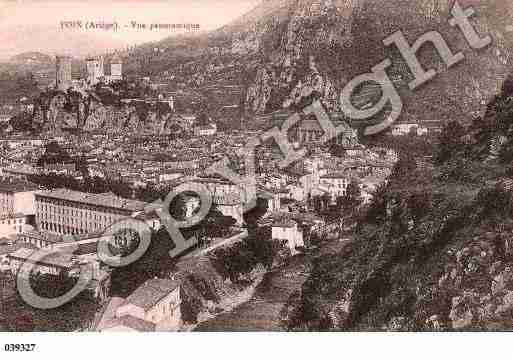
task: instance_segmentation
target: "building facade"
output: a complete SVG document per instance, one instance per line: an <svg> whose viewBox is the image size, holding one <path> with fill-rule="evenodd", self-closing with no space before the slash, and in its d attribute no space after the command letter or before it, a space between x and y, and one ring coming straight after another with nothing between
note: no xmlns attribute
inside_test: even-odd
<svg viewBox="0 0 513 359"><path fill-rule="evenodd" d="M86 60L87 76L87 83L92 86L97 84L102 81L108 84L112 82L120 81L123 79L122 62L121 58L115 54L114 56L110 61L110 75L105 74L105 62L103 56L89 58Z"/></svg>
<svg viewBox="0 0 513 359"><path fill-rule="evenodd" d="M167 279L154 279L148 281L136 290L127 298L126 303L118 308L116 312L116 318L132 317L145 322L154 324L156 330L164 330L177 329L182 323L181 306L182 301L181 294L181 286L179 282Z"/></svg>
<svg viewBox="0 0 513 359"><path fill-rule="evenodd" d="M86 59L87 76L87 80L89 85L93 86L99 83L104 76L104 65L103 56L98 58L90 58Z"/></svg>
<svg viewBox="0 0 513 359"><path fill-rule="evenodd" d="M72 61L70 57L66 56L56 56L56 81L55 88L61 91L65 91L72 86Z"/></svg>
<svg viewBox="0 0 513 359"><path fill-rule="evenodd" d="M91 233L103 230L117 221L127 218L132 217L136 214L143 211L146 203L138 201L130 200L118 197L111 193L101 194L92 194L62 189L58 189L51 191L39 192L35 194L36 210L36 226L40 231L55 234L84 234Z"/></svg>
<svg viewBox="0 0 513 359"><path fill-rule="evenodd" d="M27 223L28 221L26 216L22 214L18 214L11 217L0 218L0 236L8 236L21 234L25 232L28 228Z"/></svg>
<svg viewBox="0 0 513 359"><path fill-rule="evenodd" d="M110 81L121 81L123 77L122 72L122 62L120 57L116 55L111 59L110 65L111 63L111 73L110 78L109 76Z"/></svg>
<svg viewBox="0 0 513 359"><path fill-rule="evenodd" d="M325 175L321 177L320 182L319 189L328 193L334 201L338 197L345 196L347 188L351 182L351 178L342 172L333 172Z"/></svg>
<svg viewBox="0 0 513 359"><path fill-rule="evenodd" d="M297 248L304 247L303 232L298 226L297 222L290 220L279 220L272 224L272 239L275 241L281 241L285 242L292 255L298 254Z"/></svg>
<svg viewBox="0 0 513 359"><path fill-rule="evenodd" d="M26 216L35 215L35 194L37 187L30 184L18 183L0 184L0 218L12 218L21 214Z"/></svg>

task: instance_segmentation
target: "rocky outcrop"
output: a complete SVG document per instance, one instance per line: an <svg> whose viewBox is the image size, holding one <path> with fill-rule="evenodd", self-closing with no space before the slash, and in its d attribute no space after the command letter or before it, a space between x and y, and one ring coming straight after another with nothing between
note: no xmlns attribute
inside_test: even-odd
<svg viewBox="0 0 513 359"><path fill-rule="evenodd" d="M464 63L456 69L448 70L437 56L420 54L423 64L439 70L440 74L430 85L405 95L402 118L415 121L432 120L434 112L442 120L446 118L463 119L463 114L473 111L478 112L483 110L482 103L491 97L497 89L495 83L497 78L503 79L512 63L512 57L507 55L513 46L513 33L508 28L506 15L511 6L504 2L477 5L471 2L478 12L475 22L480 33L488 33L496 40L488 50L476 52L468 51L468 46L454 28L446 22L450 11L447 1L435 0L413 2L402 0L391 0L386 3L376 0L359 1L355 0L323 1L304 0L300 1L269 1L267 11L258 12L259 18L253 22L249 21L245 27L240 24L230 29L235 39L233 43L237 54L243 53L258 57L261 61L254 71L255 76L249 87L246 98L246 109L256 113L265 113L289 107L299 95L317 89L325 106L334 111L340 110L337 97L350 79L362 73L369 72L370 68L390 56L393 61L393 68L389 70L398 87L405 87L411 75L404 62L393 49L385 47L382 40L399 29L411 40L435 28L442 34L452 49L464 51L466 58ZM362 105L375 101L380 92L374 90L367 93Z"/></svg>
<svg viewBox="0 0 513 359"><path fill-rule="evenodd" d="M172 126L172 112L160 109L160 111L145 103L130 105L125 104L117 105L106 105L94 96L79 97L76 101L75 105L70 108L68 95L63 93L55 93L42 95L35 107L32 120L33 128L44 133L59 133L64 130L79 129L85 131L95 131L118 132L125 131L157 135L167 133L166 127Z"/></svg>
<svg viewBox="0 0 513 359"><path fill-rule="evenodd" d="M246 104L246 108L256 113L263 113L266 111L267 105L271 97L272 92L273 88L277 86L276 75L273 70L265 68L261 68L257 70L256 78L254 84L249 87L247 91Z"/></svg>
<svg viewBox="0 0 513 359"><path fill-rule="evenodd" d="M356 1L299 1L288 8L289 13L287 17L280 19L272 18L263 26L257 27L253 30L261 39L258 51L270 60L257 68L255 81L249 88L246 100L247 108L257 113L261 113L289 107L293 103L303 94L314 91L319 93L332 110L336 110L336 89L329 77L318 69L315 62L317 57L322 57L327 47L349 47L352 40L351 29L355 11L359 8Z"/></svg>

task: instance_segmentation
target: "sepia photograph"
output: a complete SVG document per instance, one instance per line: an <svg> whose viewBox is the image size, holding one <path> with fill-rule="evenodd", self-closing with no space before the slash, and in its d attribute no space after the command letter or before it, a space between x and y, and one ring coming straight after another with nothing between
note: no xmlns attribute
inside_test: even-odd
<svg viewBox="0 0 513 359"><path fill-rule="evenodd" d="M411 351L464 338L506 338L513 329L513 1L507 0L0 0L0 334L2 356L23 352L49 357L65 337L70 349L86 353L111 339L129 353L142 333L158 346L189 342L183 356L209 336L205 356L219 346L214 333L246 352L251 347L323 346L310 354L321 357L334 354L321 341L329 337L333 345L350 345L354 338L360 348L387 341L398 344L410 339Z"/></svg>

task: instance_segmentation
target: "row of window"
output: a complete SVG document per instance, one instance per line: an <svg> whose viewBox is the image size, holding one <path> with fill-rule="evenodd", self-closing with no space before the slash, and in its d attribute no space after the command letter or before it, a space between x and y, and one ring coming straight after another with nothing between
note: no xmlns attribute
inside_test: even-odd
<svg viewBox="0 0 513 359"><path fill-rule="evenodd" d="M4 220L0 222L2 224L7 224L5 223L6 221L8 226L9 225L14 224L12 225L20 224L24 224L24 219L22 218L20 219L12 219Z"/></svg>
<svg viewBox="0 0 513 359"><path fill-rule="evenodd" d="M43 230L60 234L86 234L93 231L97 231L103 229L98 223L93 224L89 223L83 224L85 223L80 224L79 228L72 227L54 223L48 222L41 222L40 227Z"/></svg>
<svg viewBox="0 0 513 359"><path fill-rule="evenodd" d="M105 226L107 222L109 223L113 223L115 219L111 216L103 215L96 215L87 217L79 216L79 218L56 215L57 214L42 213L44 214L38 214L38 220L46 220L69 223L79 223L79 221L87 220L92 221L93 219L98 222L102 222Z"/></svg>
<svg viewBox="0 0 513 359"><path fill-rule="evenodd" d="M107 209L100 211L98 209L90 208L87 209L83 208L78 209L73 207L64 207L52 205L43 205L38 203L36 207L38 212L53 213L69 215L85 217L92 217L94 212L99 212L109 214L119 215L123 214L120 211L108 210ZM87 210L89 212L83 212ZM94 215L94 216L96 220L96 215Z"/></svg>

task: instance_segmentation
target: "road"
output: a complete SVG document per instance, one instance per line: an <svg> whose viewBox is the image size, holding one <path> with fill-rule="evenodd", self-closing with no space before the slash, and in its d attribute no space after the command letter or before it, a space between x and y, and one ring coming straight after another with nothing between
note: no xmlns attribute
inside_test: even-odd
<svg viewBox="0 0 513 359"><path fill-rule="evenodd" d="M266 274L261 284L256 288L255 293L251 299L237 307L233 311L221 314L214 318L200 324L196 327L195 331L207 331L211 332L224 331L284 331L280 324L279 320L281 311L291 295L296 291L301 291L303 285L310 273L311 263L313 256L307 255L294 257L285 266L277 268ZM352 240L350 239L330 241L323 246L317 255L332 252L338 252Z"/></svg>
<svg viewBox="0 0 513 359"><path fill-rule="evenodd" d="M296 290L300 290L309 273L309 261L304 257L295 257L285 266L274 270L266 274L261 284L256 288L254 296L247 302L242 304L230 312L221 314L214 318L198 325L195 331L282 331L279 321L279 314L287 300Z"/></svg>

